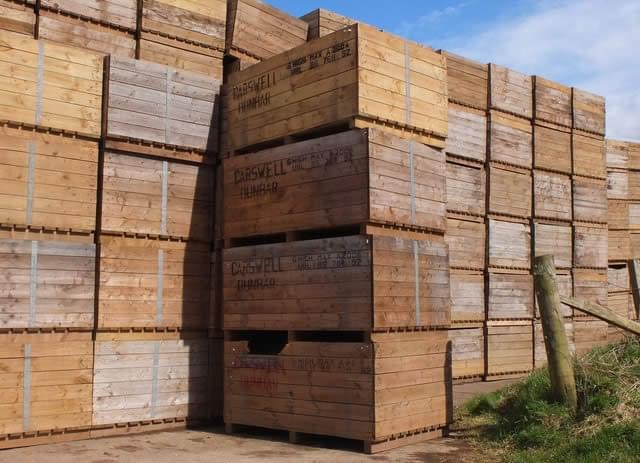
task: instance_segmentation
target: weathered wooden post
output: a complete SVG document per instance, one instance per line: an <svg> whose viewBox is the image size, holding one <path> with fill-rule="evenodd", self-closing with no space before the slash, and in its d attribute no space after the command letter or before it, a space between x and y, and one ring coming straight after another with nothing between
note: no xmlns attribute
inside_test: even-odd
<svg viewBox="0 0 640 463"><path fill-rule="evenodd" d="M534 268L535 289L541 317L548 362L548 368L551 380L552 393L557 400L563 402L574 412L577 408L577 395L573 365L573 361L560 309L560 296L557 289L555 265L551 255L536 257Z"/></svg>
<svg viewBox="0 0 640 463"><path fill-rule="evenodd" d="M631 287L634 303L634 307L636 316L640 315L640 263L638 259L634 259L629 262L629 272Z"/></svg>

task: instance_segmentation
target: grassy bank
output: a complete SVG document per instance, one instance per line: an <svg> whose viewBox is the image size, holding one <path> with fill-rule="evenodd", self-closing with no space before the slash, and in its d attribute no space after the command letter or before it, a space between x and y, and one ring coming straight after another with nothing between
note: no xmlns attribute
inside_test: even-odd
<svg viewBox="0 0 640 463"><path fill-rule="evenodd" d="M632 340L624 343L599 349L576 361L576 375L579 400L578 416L573 416L566 408L553 402L550 395L550 382L547 370L538 371L522 382L495 393L479 396L458 411L458 426L482 448L493 454L500 460L511 463L540 463L551 462L574 463L640 462L640 341Z"/></svg>

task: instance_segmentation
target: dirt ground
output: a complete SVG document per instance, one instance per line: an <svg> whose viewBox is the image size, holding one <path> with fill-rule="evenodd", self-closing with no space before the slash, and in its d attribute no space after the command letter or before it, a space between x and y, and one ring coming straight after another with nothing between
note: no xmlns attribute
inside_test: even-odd
<svg viewBox="0 0 640 463"><path fill-rule="evenodd" d="M372 456L363 455L353 442L327 439L306 442L302 445L288 444L285 433L279 434L254 432L230 436L225 434L220 426L205 430L162 432L57 444L0 451L0 463L121 463L125 462L146 463L245 463L311 463L318 462L353 463L376 462L439 463L481 463L483 459L466 441L454 438L446 438L393 450ZM480 383L455 386L454 400L458 405L475 394L494 390L507 384L503 382L493 383Z"/></svg>

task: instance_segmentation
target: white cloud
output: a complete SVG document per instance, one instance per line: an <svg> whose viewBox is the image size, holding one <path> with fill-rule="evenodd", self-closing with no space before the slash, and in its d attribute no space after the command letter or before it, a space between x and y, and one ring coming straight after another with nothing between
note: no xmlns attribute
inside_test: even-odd
<svg viewBox="0 0 640 463"><path fill-rule="evenodd" d="M396 34L406 37L410 36L417 30L423 29L438 22L458 14L466 7L467 3L464 2L441 9L432 10L427 14L418 17L411 21L405 21L401 23Z"/></svg>
<svg viewBox="0 0 640 463"><path fill-rule="evenodd" d="M485 62L493 62L511 67L522 72L539 75L607 97L607 120L609 137L640 141L640 0L561 0L553 1L546 0L536 2L533 12L526 16L486 25L485 32L452 38L444 47L462 55Z"/></svg>

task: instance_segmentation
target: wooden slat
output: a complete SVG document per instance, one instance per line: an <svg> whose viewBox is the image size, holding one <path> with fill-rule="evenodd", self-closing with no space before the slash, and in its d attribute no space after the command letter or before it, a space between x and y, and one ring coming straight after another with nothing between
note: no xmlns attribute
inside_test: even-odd
<svg viewBox="0 0 640 463"><path fill-rule="evenodd" d="M137 5L135 0L87 0L83 1L77 0L41 0L41 7L44 8L59 11L84 18L130 30L135 30L136 26Z"/></svg>
<svg viewBox="0 0 640 463"><path fill-rule="evenodd" d="M27 5L21 2L15 2L11 0L0 0L0 29L23 34L33 37L36 18L33 6Z"/></svg>
<svg viewBox="0 0 640 463"><path fill-rule="evenodd" d="M570 176L537 170L535 170L533 175L534 191L534 217L537 218L560 220L570 222L572 219L572 184Z"/></svg>
<svg viewBox="0 0 640 463"><path fill-rule="evenodd" d="M530 218L532 213L532 176L530 171L504 166L497 164L491 164L488 170L489 178L489 197L488 212L491 214L497 214L522 218Z"/></svg>
<svg viewBox="0 0 640 463"><path fill-rule="evenodd" d="M484 167L457 162L456 159L449 159L446 166L447 172L446 188L447 194L447 211L481 217L485 215L486 205L486 172Z"/></svg>
<svg viewBox="0 0 640 463"><path fill-rule="evenodd" d="M573 174L597 178L606 178L605 147L604 137L594 136L581 132L573 131Z"/></svg>
<svg viewBox="0 0 640 463"><path fill-rule="evenodd" d="M572 92L571 88L543 78L535 75L534 80L534 98L535 112L534 116L536 120L540 120L557 124L570 128L572 127Z"/></svg>
<svg viewBox="0 0 640 463"><path fill-rule="evenodd" d="M484 276L482 272L467 272L459 270L452 270L450 274L451 300L451 315L452 323L456 323L471 322L481 322L485 320L485 299Z"/></svg>
<svg viewBox="0 0 640 463"><path fill-rule="evenodd" d="M605 135L606 131L606 119L605 98L585 91L573 88L573 126L577 129L582 130L600 135Z"/></svg>
<svg viewBox="0 0 640 463"><path fill-rule="evenodd" d="M461 378L478 377L484 375L485 364L484 353L485 349L484 342L484 333L482 328L468 328L464 329L451 329L448 333L451 344L452 358L452 376L454 379Z"/></svg>
<svg viewBox="0 0 640 463"><path fill-rule="evenodd" d="M587 321L578 321L577 319L574 323L574 330L576 353L579 356L585 355L596 347L604 346L608 344L608 330L607 323L599 320Z"/></svg>
<svg viewBox="0 0 640 463"><path fill-rule="evenodd" d="M482 64L454 54L446 51L441 51L447 57L447 69L450 101L482 110L487 110L489 69L486 64Z"/></svg>
<svg viewBox="0 0 640 463"><path fill-rule="evenodd" d="M450 266L454 268L472 270L483 270L485 266L485 252L486 226L484 221L480 222L460 220L456 219L447 219L447 231L445 235L445 240L449 246L450 258Z"/></svg>
<svg viewBox="0 0 640 463"><path fill-rule="evenodd" d="M573 269L574 297L578 299L587 301L606 306L608 299L608 294L607 287L608 285L607 270L579 269ZM579 317L594 320L596 319L588 316L580 311L574 310L574 317Z"/></svg>
<svg viewBox="0 0 640 463"><path fill-rule="evenodd" d="M568 174L572 174L572 160L571 131L558 126L536 122L533 127L534 131L534 167L537 169L543 169Z"/></svg>
<svg viewBox="0 0 640 463"><path fill-rule="evenodd" d="M607 267L607 254L608 232L606 228L592 226L574 225L574 263L576 267L606 269Z"/></svg>
<svg viewBox="0 0 640 463"><path fill-rule="evenodd" d="M531 269L531 233L530 226L521 223L500 221L491 219L489 222L489 266L494 267L504 267L518 269Z"/></svg>
<svg viewBox="0 0 640 463"><path fill-rule="evenodd" d="M520 320L533 319L534 315L534 299L533 276L525 274L517 274L495 273L490 272L488 275L488 320L504 320L515 319Z"/></svg>
<svg viewBox="0 0 640 463"><path fill-rule="evenodd" d="M492 109L496 109L529 119L533 118L533 88L532 77L510 69L494 64L490 64L490 100Z"/></svg>
<svg viewBox="0 0 640 463"><path fill-rule="evenodd" d="M487 375L502 375L512 373L524 373L533 370L533 330L532 321L526 324L509 326L487 326L487 352L486 352L488 368Z"/></svg>
<svg viewBox="0 0 640 463"><path fill-rule="evenodd" d="M325 9L320 8L300 17L301 20L306 21L309 27L308 36L309 41L328 35L350 25L360 22Z"/></svg>
<svg viewBox="0 0 640 463"><path fill-rule="evenodd" d="M573 260L572 229L569 224L550 224L534 222L534 243L535 257L550 254L554 256L554 262L557 268L568 269L572 267Z"/></svg>
<svg viewBox="0 0 640 463"><path fill-rule="evenodd" d="M491 111L489 119L490 146L488 156L489 160L512 165L524 168L531 169L533 161L533 129L530 122L513 116L503 114L497 111Z"/></svg>
<svg viewBox="0 0 640 463"><path fill-rule="evenodd" d="M543 331L542 324L540 321L536 321L534 325L534 365L536 369L544 367L547 363L547 354ZM570 320L565 320L564 324L565 330L569 344L570 353L574 355L576 351L574 327L574 322Z"/></svg>
<svg viewBox="0 0 640 463"><path fill-rule="evenodd" d="M487 137L487 118L486 113L476 110L450 103L449 108L449 132L445 149L447 153L475 161L482 162L486 161Z"/></svg>
<svg viewBox="0 0 640 463"><path fill-rule="evenodd" d="M580 222L607 223L608 217L607 185L605 180L601 180L575 176L573 178L573 219Z"/></svg>

